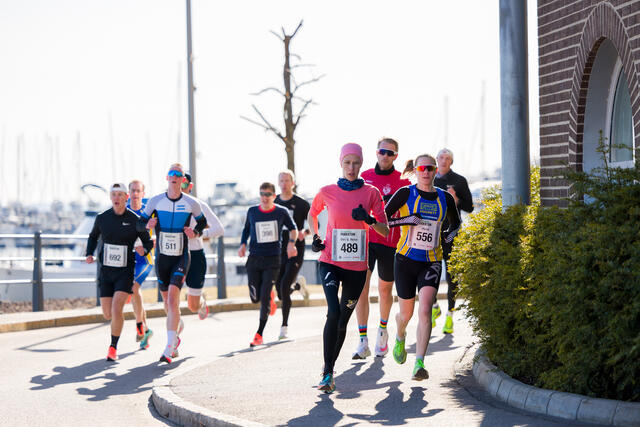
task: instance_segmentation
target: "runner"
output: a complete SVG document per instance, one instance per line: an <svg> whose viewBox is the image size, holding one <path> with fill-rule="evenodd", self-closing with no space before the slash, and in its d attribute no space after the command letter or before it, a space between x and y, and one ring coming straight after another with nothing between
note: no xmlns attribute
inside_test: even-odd
<svg viewBox="0 0 640 427"><path fill-rule="evenodd" d="M442 250L440 242L443 220L448 219L449 227L443 234L442 238L446 241L452 240L458 229L460 221L453 196L442 189L432 186L437 171L436 160L426 153L408 161L403 175L415 173L417 177L417 184L402 188L396 192L386 205L385 212L389 217L400 211L401 218L390 220L390 226L402 226L401 236L398 243L394 270L400 311L396 316L397 328L397 335L393 353L394 359L401 364L405 363L407 355L405 348L406 327L413 314L417 286L419 303L419 318L417 330L416 357L412 379L417 380L427 379L429 375L424 366L424 359L431 333L431 310L439 285L442 266Z"/></svg>
<svg viewBox="0 0 640 427"><path fill-rule="evenodd" d="M368 243L370 226L376 232L386 237L389 233L381 195L378 189L366 183L358 175L363 162L362 149L358 144L348 143L341 148L340 161L343 176L334 184L322 187L314 199L309 214L309 224L314 235L312 249L316 252L322 251L319 261L319 269L328 309L323 335L324 364L322 378L317 388L327 393L335 391L334 374L334 366L345 339L347 324L361 294L366 280ZM318 234L318 216L326 207L329 212L324 243ZM339 301L338 290L342 282L342 293Z"/></svg>
<svg viewBox="0 0 640 427"><path fill-rule="evenodd" d="M284 339L288 337L288 321L291 305L291 294L294 290L291 286L295 284L295 288L300 290L307 300L309 292L306 288L306 279L302 276L297 276L304 262L305 244L305 236L304 223L307 217L310 206L308 202L292 192L295 182L294 173L290 170L285 170L279 174L278 183L282 193L276 197L275 203L284 207L288 210L298 230L298 236L295 243L297 255L290 259L285 252L289 239L289 230L283 230L282 237L282 251L280 261L280 268L276 286L277 295L282 304L282 324L279 339Z"/></svg>
<svg viewBox="0 0 640 427"><path fill-rule="evenodd" d="M135 265L132 301L133 309L136 321L136 342L140 342L140 348L145 349L149 347L149 339L153 336L153 331L148 328L146 320L146 313L143 306L143 300L140 291L141 286L152 269L154 252L153 249L145 256L141 256L136 251L135 258ZM144 197L145 193L145 185L139 180L133 180L128 185L130 197L127 203L127 207L139 216L142 212L147 201ZM136 241L137 247L140 241Z"/></svg>
<svg viewBox="0 0 640 427"><path fill-rule="evenodd" d="M440 150L437 157L438 171L434 183L438 187L445 189L452 195L455 201L457 209L465 211L470 214L473 210L473 202L471 193L466 179L450 169L453 162L453 153L447 148ZM448 301L448 310L443 330L444 333L453 333L453 312L455 308L455 297L457 289L457 282L453 281L447 266L453 245L453 240L449 243L445 242L442 243L444 265L448 287L447 297ZM437 317L442 313L436 298L432 313L432 327L435 327ZM446 228L448 224L446 220L442 227Z"/></svg>
<svg viewBox="0 0 640 427"><path fill-rule="evenodd" d="M247 243L250 236L249 256L246 265L250 298L253 303L261 302L260 309L259 326L250 347L258 346L263 344L263 333L269 315L275 314L276 308L273 287L278 276L280 265L281 242L280 238L283 226L287 228L290 234L287 244L287 258L294 258L297 253L295 243L298 233L295 225L287 209L275 204L275 187L272 183L266 182L260 185L260 204L249 208L246 218L238 254L241 258L246 255Z"/></svg>
<svg viewBox="0 0 640 427"><path fill-rule="evenodd" d="M363 291L356 307L356 314L360 338L358 346L352 357L354 360L367 358L371 353L368 344L367 334L369 311L369 292L371 276L377 261L378 267L378 284L380 319L374 351L376 356L382 357L388 353L388 339L387 324L393 301L392 290L394 279L394 265L395 251L400 234L399 229L395 228L390 230L389 234L385 239L377 233L370 233L368 267L366 279ZM392 138L382 138L377 145L377 161L375 168L364 171L362 177L366 183L375 186L381 193L385 204L398 189L411 184L409 180L401 179L401 173L394 168L394 163L398 155L398 143Z"/></svg>
<svg viewBox="0 0 640 427"><path fill-rule="evenodd" d="M101 238L103 243L98 255L100 260L98 280L100 295L100 301L104 318L111 321L111 343L108 349L107 360L113 361L117 360L117 344L124 324L123 308L128 298L132 293L135 260L133 252L134 244L139 237L143 245L135 248L138 255L144 256L152 249L153 244L148 232L144 230L136 231L137 215L125 207L128 196L125 184L115 183L110 187L110 196L112 207L97 216L87 241L86 256L86 261L89 265L95 261L93 254L98 244L98 239Z"/></svg>
<svg viewBox="0 0 640 427"><path fill-rule="evenodd" d="M155 229L158 240L158 248L155 264L159 287L164 301L167 314L167 345L159 361L171 363L173 358L177 356L176 350L180 343L179 335L184 325L180 318L180 291L189 269L190 257L188 246L188 238L201 235L207 223L197 200L188 195L181 193L181 185L185 178L182 164L177 163L170 166L167 176L168 186L167 192L159 194L149 200L140 217L137 224L138 230ZM196 225L193 229L189 227L191 217L195 217Z"/></svg>
<svg viewBox="0 0 640 427"><path fill-rule="evenodd" d="M191 238L189 240L189 249L191 257L191 264L186 278L187 290L187 301L189 309L193 312L197 312L200 319L203 320L207 317L209 310L208 305L203 290L204 283L207 266L204 250L204 240L222 236L224 232L222 225L207 203L197 198L202 211L207 221L207 228L204 229L202 236ZM182 183L181 188L183 193L190 195L194 185L190 174L186 172L185 176L186 180ZM196 223L193 217L189 226L195 227Z"/></svg>

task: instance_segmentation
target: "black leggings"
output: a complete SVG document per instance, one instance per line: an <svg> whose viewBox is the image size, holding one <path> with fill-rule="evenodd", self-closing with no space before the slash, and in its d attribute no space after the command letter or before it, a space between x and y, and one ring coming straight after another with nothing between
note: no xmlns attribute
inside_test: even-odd
<svg viewBox="0 0 640 427"><path fill-rule="evenodd" d="M324 357L324 374L333 373L334 365L346 337L347 324L361 294L366 280L366 270L360 271L347 270L328 263L319 262L319 270L328 307L327 317L323 335ZM338 297L338 288L342 281L342 293L339 301Z"/></svg>
<svg viewBox="0 0 640 427"><path fill-rule="evenodd" d="M269 315L270 307L270 295L277 278L280 260L280 256L253 256L249 255L246 265L250 298L253 303L261 302L259 327L257 333L262 335L265 326Z"/></svg>
<svg viewBox="0 0 640 427"><path fill-rule="evenodd" d="M458 283L453 280L448 268L448 263L449 259L452 249L453 244L451 243L447 244L443 242L442 246L443 248L443 253L444 265L446 273L446 279L448 286L447 296L448 302L448 310L451 311L455 308L457 288Z"/></svg>
<svg viewBox="0 0 640 427"><path fill-rule="evenodd" d="M305 242L303 241L297 240L295 244L297 251L297 257L289 258L288 259L286 249L282 251L281 258L280 269L277 281L276 289L278 298L282 303L282 326L287 326L291 305L291 288L303 264L305 248Z"/></svg>

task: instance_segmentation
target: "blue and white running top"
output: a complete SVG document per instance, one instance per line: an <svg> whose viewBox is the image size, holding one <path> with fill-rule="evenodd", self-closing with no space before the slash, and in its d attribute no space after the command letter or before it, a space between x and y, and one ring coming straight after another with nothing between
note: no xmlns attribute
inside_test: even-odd
<svg viewBox="0 0 640 427"><path fill-rule="evenodd" d="M185 226L189 226L192 216L196 222L194 229L197 235L202 235L202 232L207 223L206 219L203 214L198 200L188 195L182 193L177 199L170 199L166 192L157 195L150 199L141 214L137 224L139 229L144 229L151 216L155 212L158 219L155 229L157 237L157 247L159 254L167 256L180 256L186 251L188 251L188 239L183 230Z"/></svg>

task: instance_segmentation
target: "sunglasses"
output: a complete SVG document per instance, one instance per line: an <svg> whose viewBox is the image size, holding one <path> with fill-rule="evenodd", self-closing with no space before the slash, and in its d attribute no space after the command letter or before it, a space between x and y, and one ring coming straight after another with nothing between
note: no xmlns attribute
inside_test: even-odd
<svg viewBox="0 0 640 427"><path fill-rule="evenodd" d="M274 193L270 192L262 192L261 190L260 195L262 197L270 197L274 195Z"/></svg>
<svg viewBox="0 0 640 427"><path fill-rule="evenodd" d="M378 148L377 153L383 156L385 155L391 157L397 155L397 152L393 150L385 149L379 149Z"/></svg>
<svg viewBox="0 0 640 427"><path fill-rule="evenodd" d="M415 168L418 172L423 172L426 170L430 172L431 172L435 171L437 167L434 165L420 165Z"/></svg>
<svg viewBox="0 0 640 427"><path fill-rule="evenodd" d="M168 176L183 177L184 177L184 173L178 170L171 170L168 172Z"/></svg>
<svg viewBox="0 0 640 427"><path fill-rule="evenodd" d="M184 181L181 185L182 190L183 189L187 189L189 187L190 183L188 181Z"/></svg>

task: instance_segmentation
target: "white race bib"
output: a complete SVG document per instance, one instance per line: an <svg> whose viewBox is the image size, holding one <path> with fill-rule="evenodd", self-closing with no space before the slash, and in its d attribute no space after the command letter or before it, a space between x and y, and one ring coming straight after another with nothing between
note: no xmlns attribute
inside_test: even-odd
<svg viewBox="0 0 640 427"><path fill-rule="evenodd" d="M424 221L420 224L410 227L410 244L411 248L425 251L432 250L439 245L440 230L441 222L422 220Z"/></svg>
<svg viewBox="0 0 640 427"><path fill-rule="evenodd" d="M261 221L256 223L256 234L258 243L268 243L275 242L279 241L278 230L278 223L275 219L271 221Z"/></svg>
<svg viewBox="0 0 640 427"><path fill-rule="evenodd" d="M164 255L171 256L178 256L182 255L183 251L183 232L175 233L163 232L161 231L159 235L160 249L160 253Z"/></svg>
<svg viewBox="0 0 640 427"><path fill-rule="evenodd" d="M332 261L365 261L366 249L366 230L360 229L333 229L332 234Z"/></svg>
<svg viewBox="0 0 640 427"><path fill-rule="evenodd" d="M103 265L111 267L127 267L127 245L115 245L104 243L103 248Z"/></svg>

